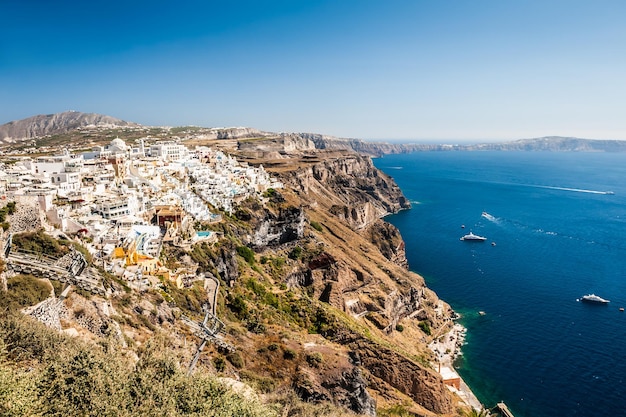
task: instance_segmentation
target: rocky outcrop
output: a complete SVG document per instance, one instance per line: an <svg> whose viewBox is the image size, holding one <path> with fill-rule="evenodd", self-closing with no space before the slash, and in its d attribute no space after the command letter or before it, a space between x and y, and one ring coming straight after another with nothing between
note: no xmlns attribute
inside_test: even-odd
<svg viewBox="0 0 626 417"><path fill-rule="evenodd" d="M352 349L354 355L365 370L375 377L390 385L409 396L418 404L430 411L439 414L445 414L453 412L454 408L448 391L440 375L430 368L420 364L388 348L356 335L352 334L345 334L338 337L338 341Z"/></svg>
<svg viewBox="0 0 626 417"><path fill-rule="evenodd" d="M372 298L360 298L359 293L376 281L368 273L348 266L342 260L322 268L294 271L287 279L288 287L308 287L312 289L312 296L341 310L354 316L367 314L367 318L376 324L378 328L389 334L394 330L399 321L407 317L428 321L435 327L442 325L442 318L441 309L432 308L436 302L428 291L423 287L412 286L407 289L396 289L387 294L379 294ZM374 294L371 288L367 292Z"/></svg>
<svg viewBox="0 0 626 417"><path fill-rule="evenodd" d="M356 291L371 282L372 278L367 274L362 271L353 268L349 266L343 261L339 261L328 265L328 266L311 269L298 275L305 278L302 282L313 289L313 296L318 299L335 307L346 312L351 313L346 302L347 295Z"/></svg>
<svg viewBox="0 0 626 417"><path fill-rule="evenodd" d="M375 222L368 227L366 232L371 242L374 243L384 256L391 262L404 268L408 269L408 261L406 257L405 243L398 229L389 223L381 220Z"/></svg>
<svg viewBox="0 0 626 417"><path fill-rule="evenodd" d="M238 269L238 265L235 251L227 248L220 248L219 253L216 260L214 260L215 267L221 279L228 283L235 281L238 277L239 274Z"/></svg>
<svg viewBox="0 0 626 417"><path fill-rule="evenodd" d="M351 225L352 228L356 230L364 229L383 216L388 213L382 211L371 202L367 201L360 203L356 203L353 205L333 205L329 211L343 221Z"/></svg>
<svg viewBox="0 0 626 417"><path fill-rule="evenodd" d="M328 401L344 407L351 410L357 414L376 417L376 404L374 400L366 390L367 384L359 368L355 366L334 372L330 374L321 374L316 370L308 368L300 368L294 379L294 389L303 400L316 402Z"/></svg>
<svg viewBox="0 0 626 417"><path fill-rule="evenodd" d="M210 130L215 133L215 139L233 139L244 138L259 137L267 135L265 133L253 128L241 127L232 127L228 128L215 128Z"/></svg>
<svg viewBox="0 0 626 417"><path fill-rule="evenodd" d="M375 168L370 158L351 153L341 154L329 154L327 158L321 155L320 161L312 164L306 164L285 178L303 198L312 203L326 205L331 212L351 226L355 230L364 229L385 215L409 208L410 204L394 181L388 176Z"/></svg>
<svg viewBox="0 0 626 417"><path fill-rule="evenodd" d="M294 241L302 237L304 233L304 226L306 222L306 218L303 210L298 207L289 207L284 209L280 209L277 215L273 214L270 210L265 211L265 217L258 224L253 238L251 243L255 247L260 249L269 246L282 244Z"/></svg>
<svg viewBox="0 0 626 417"><path fill-rule="evenodd" d="M39 115L16 121L12 121L0 126L0 141L16 141L49 135L68 133L79 128L90 127L107 127L111 128L120 127L139 127L140 125L122 120L109 116L92 113L84 113L73 111L44 115Z"/></svg>
<svg viewBox="0 0 626 417"><path fill-rule="evenodd" d="M409 291L406 295L398 291L394 291L387 296L385 300L384 310L388 325L382 329L387 333L391 333L401 319L410 316L415 316L423 312L421 318L429 319L428 314L423 306L427 301L424 288L419 288L411 287ZM433 322L437 318L433 318Z"/></svg>
<svg viewBox="0 0 626 417"><path fill-rule="evenodd" d="M296 134L290 134L287 133L261 140L249 141L240 141L238 144L238 150L248 157L273 159L280 158L290 155L313 151L316 149L314 142L309 139Z"/></svg>

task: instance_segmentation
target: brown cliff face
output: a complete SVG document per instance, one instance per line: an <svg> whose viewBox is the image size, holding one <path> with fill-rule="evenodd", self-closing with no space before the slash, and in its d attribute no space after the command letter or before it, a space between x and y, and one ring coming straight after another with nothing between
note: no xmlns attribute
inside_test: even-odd
<svg viewBox="0 0 626 417"><path fill-rule="evenodd" d="M278 173L294 194L285 191L286 200L301 205L310 224L316 223L316 228L306 227L302 238L292 243L300 245L309 256L301 262L294 265L283 281L291 291L305 293L314 300L327 304L344 313L357 327L364 326L372 336L366 336L337 320L322 333L327 340L349 349L369 383L369 387L391 403L401 402L402 395L409 396L423 415L445 415L453 412L453 401L440 376L426 364L430 355L425 347L427 338L418 325L425 321L434 332L448 325L448 309L425 285L422 278L408 270L403 241L398 229L380 219L385 215L408 207L408 203L393 180L376 169L369 158L353 154L323 152L303 160L264 165L268 171ZM320 368L314 379L309 372L299 372L295 382L302 396L310 399L332 397L337 404L347 388L337 385L330 392L325 387L332 378ZM398 328L408 329L402 333Z"/></svg>
<svg viewBox="0 0 626 417"><path fill-rule="evenodd" d="M409 268L408 261L406 257L405 243L398 229L394 226L382 220L374 222L370 227L367 228L366 233L369 238L378 248L387 259L392 262L407 269Z"/></svg>
<svg viewBox="0 0 626 417"><path fill-rule="evenodd" d="M325 364L325 369L320 369L320 365L308 366L302 366L297 370L293 384L296 391L304 401L326 401L335 403L362 415L376 417L376 403L366 389L367 383L360 368L348 363L335 360L331 363ZM308 358L317 358L313 354L309 354ZM324 357L321 353L316 352L320 357ZM328 350L326 357L330 356Z"/></svg>
<svg viewBox="0 0 626 417"><path fill-rule="evenodd" d="M333 214L356 230L363 230L385 215L409 208L410 204L399 188L391 178L375 168L370 158L351 153L329 154L321 153L319 162L308 164L303 164L286 179L301 196L313 204L319 204Z"/></svg>
<svg viewBox="0 0 626 417"><path fill-rule="evenodd" d="M453 411L452 402L448 391L442 380L441 376L432 369L417 363L394 351L362 338L353 338L349 336L341 342L349 346L358 357L361 364L370 374L397 389L411 398L419 405L432 412L439 414L445 414Z"/></svg>
<svg viewBox="0 0 626 417"><path fill-rule="evenodd" d="M291 155L295 155L315 150L315 144L310 140L294 134L282 134L265 138L258 140L239 141L237 145L239 151L249 157L253 157L266 159L279 158L277 159L287 158Z"/></svg>

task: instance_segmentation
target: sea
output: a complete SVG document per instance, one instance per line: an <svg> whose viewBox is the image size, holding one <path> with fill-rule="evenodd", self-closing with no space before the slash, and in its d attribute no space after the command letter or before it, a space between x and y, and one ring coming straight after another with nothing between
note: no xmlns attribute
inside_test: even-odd
<svg viewBox="0 0 626 417"><path fill-rule="evenodd" d="M467 328L466 340L455 366L480 401L488 408L503 400L516 417L601 416L626 416L626 314L619 307L626 307L626 153L555 152L439 151L384 156L373 161L377 167L394 178L413 207L385 219L400 229L405 242L410 268L424 277L428 285L461 316L460 323ZM591 292L611 301L608 305L587 304L577 300ZM483 242L460 241L460 237L471 231L488 239Z"/></svg>

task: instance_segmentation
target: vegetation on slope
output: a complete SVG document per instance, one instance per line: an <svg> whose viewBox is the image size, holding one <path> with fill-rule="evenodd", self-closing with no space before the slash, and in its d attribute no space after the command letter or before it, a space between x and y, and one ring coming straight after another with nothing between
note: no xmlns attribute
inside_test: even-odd
<svg viewBox="0 0 626 417"><path fill-rule="evenodd" d="M0 415L7 416L190 416L276 416L275 411L253 400L238 395L210 375L198 373L189 376L181 369L165 335L161 334L151 339L141 351L137 361L133 360L109 340L103 340L97 345L90 345L54 332L26 317L9 314L0 319Z"/></svg>
<svg viewBox="0 0 626 417"><path fill-rule="evenodd" d="M260 201L245 200L222 223L199 225L217 233L217 242L202 242L187 248L165 245L161 260L169 269L192 277L182 289L165 276L154 278L154 287L135 292L123 281L109 277L105 286L114 290L107 301L95 296L85 299L75 291L64 301L68 311L62 327L94 343L90 344L71 339L57 345L59 355L16 357L10 341L2 359L2 378L13 387L4 391L3 404L13 404L12 397L26 398L24 407L32 407L10 415L80 415L111 414L117 409L116 415L150 415L157 408L165 415L348 415L347 408L385 413L389 415L447 415L447 392L428 366L426 323L436 332L442 325L443 317L435 317L433 299L427 293L419 303L423 311L411 318L386 310L410 301L409 295L421 288L420 277L410 275L402 265L388 262L390 258L401 258L396 252L400 242L387 242L393 236L386 231L357 234L325 207L325 200L308 202L290 190L271 191ZM193 276L214 278L220 283L216 314L226 325L224 340L235 347L234 353L210 344L204 348L192 377L184 375L198 342L180 316L184 315L198 321L203 317L202 304L213 301L205 286L212 280L193 280ZM256 390L264 405L253 401L251 411L227 410L222 414L209 404L214 400L216 377L239 379ZM13 237L18 247L59 256L68 252L71 241L53 239L42 232ZM46 285L34 285L31 279L20 277L8 291L15 296L23 283L29 296L6 307L14 310L41 301ZM259 245L256 233L269 224L274 234L279 227L286 227L289 239ZM353 408L354 392L361 392L364 408ZM115 400L105 404L91 396L115 396ZM368 235L373 234L383 240L379 245ZM303 227L305 232L294 237L296 228ZM235 394L225 390L226 402ZM421 377L430 386L419 387ZM396 378L395 370L405 370ZM192 400L180 393L190 393Z"/></svg>

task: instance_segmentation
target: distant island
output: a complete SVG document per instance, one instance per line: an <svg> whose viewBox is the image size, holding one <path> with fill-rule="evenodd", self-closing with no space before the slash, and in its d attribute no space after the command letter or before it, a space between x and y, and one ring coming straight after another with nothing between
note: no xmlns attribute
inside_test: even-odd
<svg viewBox="0 0 626 417"><path fill-rule="evenodd" d="M549 136L540 138L524 139L506 142L483 143L475 144L435 144L401 143L370 142L357 139L313 139L317 146L323 148L344 148L372 156L381 156L385 154L391 154L427 151L540 151L563 152L626 152L626 140L610 140L584 139L571 137Z"/></svg>

